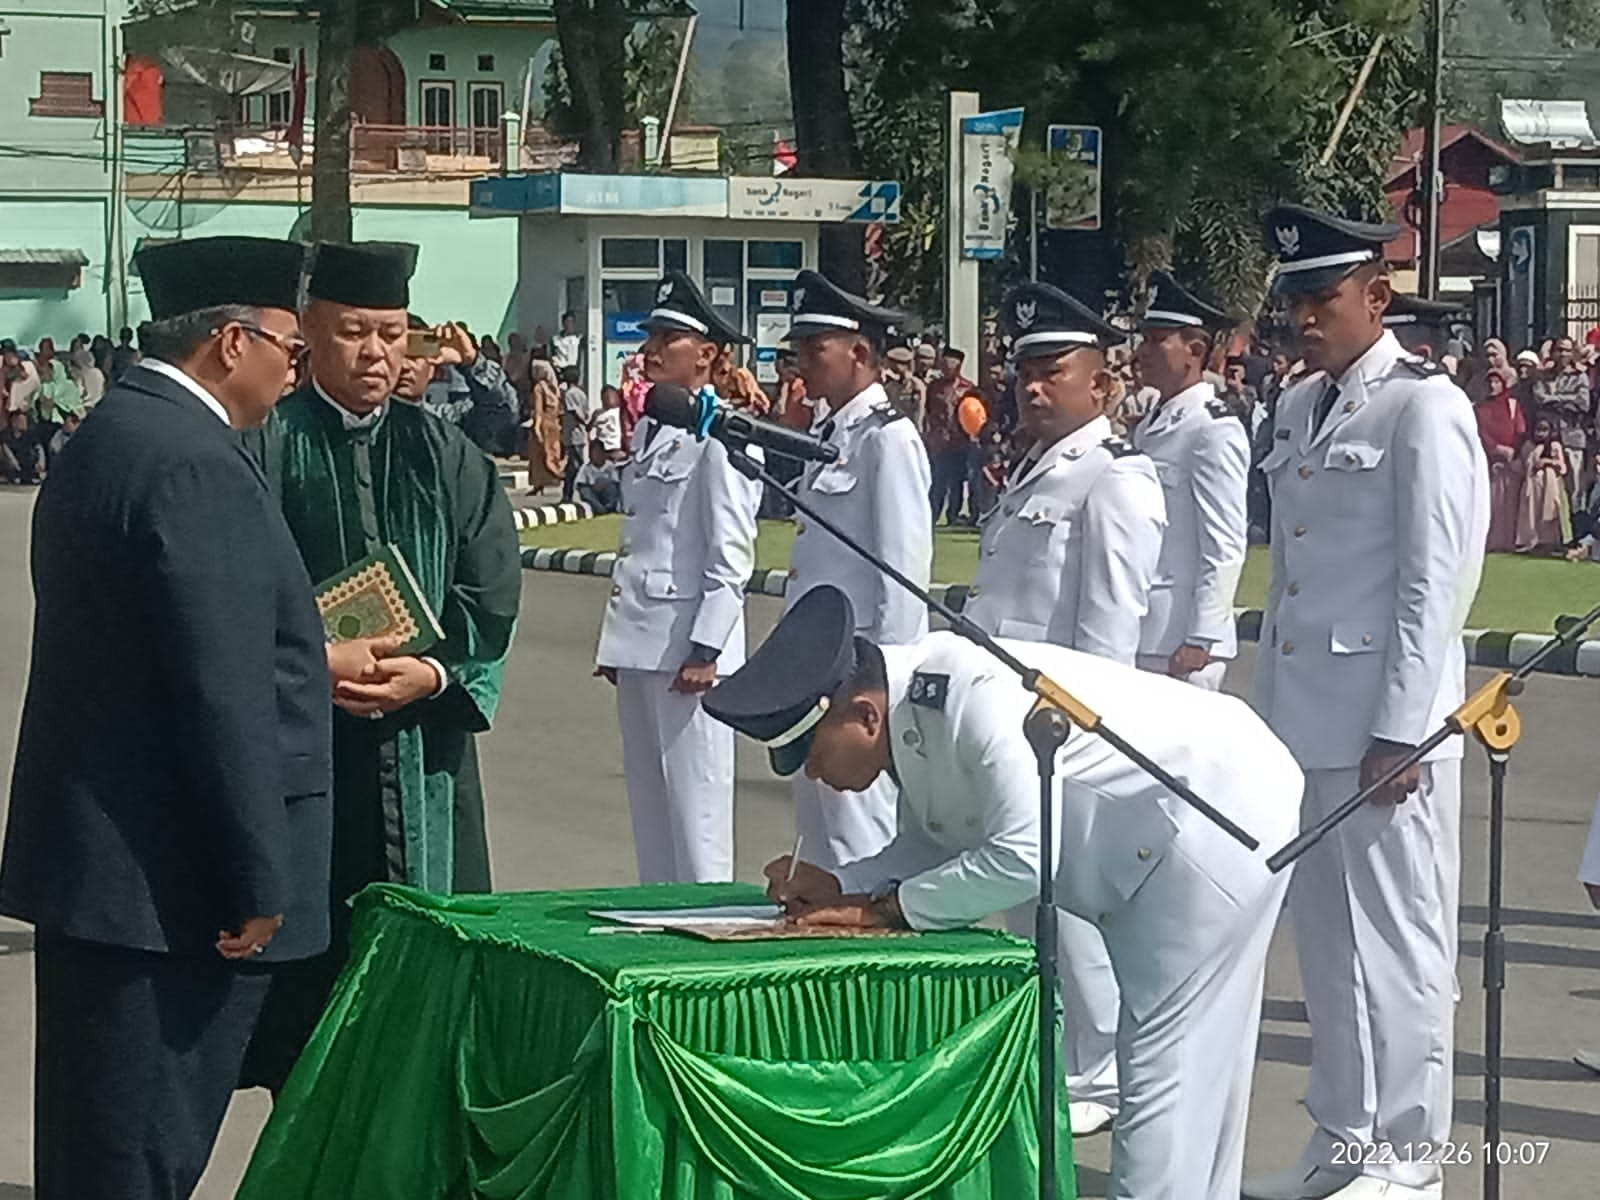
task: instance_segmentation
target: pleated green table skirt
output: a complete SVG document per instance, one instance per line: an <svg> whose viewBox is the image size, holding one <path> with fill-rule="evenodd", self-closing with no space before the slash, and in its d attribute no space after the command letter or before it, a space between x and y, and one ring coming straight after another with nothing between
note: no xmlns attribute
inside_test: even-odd
<svg viewBox="0 0 1600 1200"><path fill-rule="evenodd" d="M761 893L746 885L677 886L445 898L380 884L358 896L352 960L261 1138L239 1196L243 1200L648 1200L902 1200L1024 1200L1037 1195L1036 982L1030 945L994 931L966 931L917 937L712 944L669 933L595 933L590 910L757 902ZM1075 1197L1064 1106L1059 1120L1062 1200Z"/></svg>

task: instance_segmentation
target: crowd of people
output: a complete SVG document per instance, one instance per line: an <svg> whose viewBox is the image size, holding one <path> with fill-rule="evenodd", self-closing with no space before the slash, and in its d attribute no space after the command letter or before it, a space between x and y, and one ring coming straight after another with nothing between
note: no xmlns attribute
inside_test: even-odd
<svg viewBox="0 0 1600 1200"><path fill-rule="evenodd" d="M0 429L0 482L19 484L40 483L53 459L75 433L87 411L99 402L107 387L140 360L131 329L123 328L115 345L106 336L81 333L72 338L66 356L61 356L52 337L42 338L31 351L9 338L0 340L0 412L4 413L5 428Z"/></svg>
<svg viewBox="0 0 1600 1200"><path fill-rule="evenodd" d="M1492 510L1487 550L1588 559L1600 541L1600 325L1581 342L1561 336L1511 354L1504 341L1490 337L1474 350L1469 330L1459 324L1437 340L1412 342L1413 350L1437 362L1472 399L1490 472ZM557 335L510 333L503 348L492 334L475 340L464 324L442 325L443 343L419 399L425 410L462 430L485 454L527 460L530 495L582 501L599 514L622 510L621 475L649 387L639 353L624 361L620 385L585 386L583 342L573 313L566 313ZM966 352L945 342L938 326L887 347L882 381L891 403L916 425L929 456L935 521L973 527L1001 493L1018 451L1016 385L1007 338L991 319L982 339L978 370L968 372ZM131 329L123 328L116 339L79 332L62 355L48 336L31 349L0 339L0 483L37 484L106 390L141 359ZM1249 503L1251 541L1266 542L1271 499L1259 464L1269 451L1278 395L1306 374L1304 361L1266 336L1214 347L1205 375L1220 399L1246 425L1252 445ZM777 354L775 384L765 387L730 354L716 364L716 386L723 399L804 432L817 418L791 349ZM1106 411L1116 432L1127 437L1156 401L1131 350L1117 347L1107 357L1114 377ZM763 500L763 516L788 515L781 496ZM778 460L772 467L786 482L798 477L799 464Z"/></svg>
<svg viewBox="0 0 1600 1200"><path fill-rule="evenodd" d="M797 850L766 865L769 893L796 927L940 931L994 917L1057 937L1072 1131L1111 1127L1113 1200L1439 1200L1452 1111L1461 738L1422 750L1465 693L1462 630L1491 535L1494 445L1520 465L1518 524L1534 479L1538 530L1584 487L1595 392L1570 342L1512 383L1502 347L1484 346L1481 396L1464 346L1448 366L1407 352L1381 317L1395 299L1382 252L1398 231L1286 204L1266 220L1297 350L1231 342L1235 321L1162 272L1120 325L1044 282L1011 290L974 357L931 332L907 341L904 316L801 271L771 394L738 362L747 341L683 271L669 271L618 386L585 379L583 342L570 315L555 338L481 338L411 311L415 247L205 238L146 247L136 259L154 315L84 429L25 462L48 479L36 504L34 653L0 868L0 910L37 928L36 1182L41 1200L108 1194L135 1172L143 1195L187 1196L201 1174L234 1085L282 1089L351 950L351 896L377 881L451 894L491 888L476 737L494 722L520 605L521 550L492 453L524 448L532 485L624 510L621 544L600 611L594 674L613 686L641 882L732 880L736 732L756 740L792 785ZM744 603L765 497L721 440L695 437L645 412L650 385L684 389L805 430L832 449L810 469L772 459L802 495L781 623L747 655ZM1286 901L1300 951L1312 1045L1306 1149L1285 1171L1245 1181L1243 1151L1268 946ZM1059 847L1042 837L1036 768L1044 759L1022 730L1047 671L1216 807L1208 813L1082 729L1054 756ZM839 544L845 536L926 590L936 523L983 526L964 617L1031 673L1018 689L981 646L931 628L925 600ZM316 597L391 559L435 617L436 638L329 637ZM89 406L95 341L79 338L58 374L53 354L6 351L5 405L17 422L76 419ZM1222 690L1238 648L1233 604L1252 526L1274 546L1251 704ZM1374 794L1286 873L1266 856L1369 784ZM1042 855L1058 854L1057 915L1030 926ZM86 746L72 739L85 711L104 731Z"/></svg>

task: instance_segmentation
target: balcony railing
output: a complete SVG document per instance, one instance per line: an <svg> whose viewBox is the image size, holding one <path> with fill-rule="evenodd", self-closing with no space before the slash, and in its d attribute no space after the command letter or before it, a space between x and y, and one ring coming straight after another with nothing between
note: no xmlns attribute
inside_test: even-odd
<svg viewBox="0 0 1600 1200"><path fill-rule="evenodd" d="M504 127L406 126L357 123L352 127L351 170L358 175L437 177L469 177L499 171L504 161ZM166 134L182 140L182 151L174 154L173 166L196 172L223 170L295 171L287 129L220 123L210 128L140 128L143 134ZM532 123L525 129L515 170L527 171L559 169L576 159L577 145L562 141L540 123ZM306 169L313 156L312 131L307 128L300 169Z"/></svg>

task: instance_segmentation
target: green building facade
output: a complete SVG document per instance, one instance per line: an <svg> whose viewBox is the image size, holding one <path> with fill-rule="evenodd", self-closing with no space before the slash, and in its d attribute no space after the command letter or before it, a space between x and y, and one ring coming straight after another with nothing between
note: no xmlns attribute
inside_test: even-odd
<svg viewBox="0 0 1600 1200"><path fill-rule="evenodd" d="M148 313L130 258L144 240L224 235L301 236L308 225L312 131L307 121L305 161L296 168L282 151L293 96L287 73L271 87L243 97L195 86L166 52L191 37L201 51L224 44L240 55L292 64L304 53L308 71L308 109L315 107L316 19L290 0L263 0L225 31L186 25L183 16L127 24L128 0L0 0L0 295L0 335L26 345L138 324ZM416 241L422 248L412 294L418 312L431 321L464 320L477 332L505 333L514 319L518 281L518 238L511 224L468 219L470 180L500 166L503 112L541 112L541 80L556 38L550 5L542 0L422 0L418 22L358 54L351 83L357 123L353 187L355 238ZM122 65L128 53L160 64L166 82L160 123L128 126L124 120ZM266 154L243 153L262 138L270 144Z"/></svg>

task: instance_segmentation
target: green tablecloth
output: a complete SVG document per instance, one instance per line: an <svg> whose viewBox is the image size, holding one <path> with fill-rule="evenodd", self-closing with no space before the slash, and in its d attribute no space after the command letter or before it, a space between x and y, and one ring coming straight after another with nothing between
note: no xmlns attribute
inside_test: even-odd
<svg viewBox="0 0 1600 1200"><path fill-rule="evenodd" d="M761 893L748 885L678 886L446 898L380 884L358 896L353 959L261 1138L239 1196L243 1200L601 1200L840 1200L1025 1198L1037 1195L1035 979L1030 945L997 932L965 931L912 938L708 943L673 934L594 934L590 909L755 902ZM1072 1200L1071 1141L1062 1112L1063 1198Z"/></svg>

